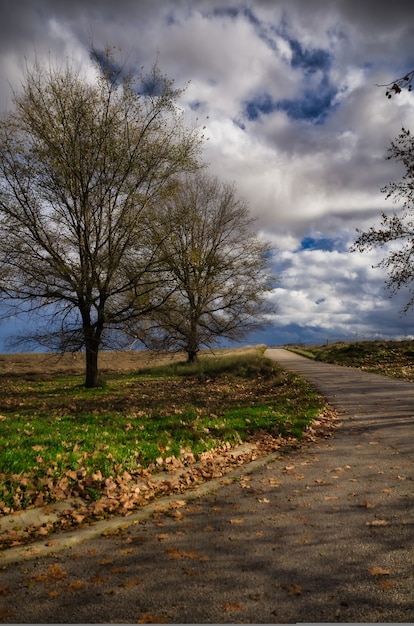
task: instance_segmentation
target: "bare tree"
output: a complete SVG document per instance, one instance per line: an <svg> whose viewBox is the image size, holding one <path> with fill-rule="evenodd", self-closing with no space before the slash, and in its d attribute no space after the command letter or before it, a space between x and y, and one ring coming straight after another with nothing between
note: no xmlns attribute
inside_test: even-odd
<svg viewBox="0 0 414 626"><path fill-rule="evenodd" d="M159 257L145 219L146 210L162 193L169 180L178 173L195 168L200 145L198 131L185 128L176 101L182 93L154 67L148 75L143 75L135 82L124 76L109 53L96 81L89 80L71 67L42 69L38 64L26 69L21 91L14 95L14 108L0 122L0 277L4 268L7 278L1 286L7 299L39 315L48 327L32 334L35 340L53 349L70 350L86 349L86 387L98 385L98 351L110 335L141 315L146 314L163 301L158 290L161 279Z"/></svg>
<svg viewBox="0 0 414 626"><path fill-rule="evenodd" d="M358 230L359 235L353 246L354 250L362 251L385 246L389 244L397 244L388 248L386 255L376 267L382 267L387 269L389 277L386 283L391 292L395 293L405 286L411 295L403 311L407 312L414 304L414 291L413 287L414 277L414 138L410 131L403 128L399 136L391 143L388 158L402 163L405 169L405 173L399 181L389 183L381 191L385 192L387 198L392 198L395 203L400 203L400 210L398 215L395 211L392 215L382 214L380 226L370 228L366 232Z"/></svg>
<svg viewBox="0 0 414 626"><path fill-rule="evenodd" d="M187 353L189 362L194 362L201 347L210 347L223 338L238 340L254 329L262 327L273 308L266 297L273 286L274 278L271 272L271 248L269 243L262 241L254 231L252 220L245 202L237 198L234 187L220 182L217 178L198 172L180 178L156 208L151 220L153 243L160 251L167 285L175 285L175 292L166 299L164 304L152 312L140 325L130 327L131 334L140 339L149 347L182 349Z"/></svg>

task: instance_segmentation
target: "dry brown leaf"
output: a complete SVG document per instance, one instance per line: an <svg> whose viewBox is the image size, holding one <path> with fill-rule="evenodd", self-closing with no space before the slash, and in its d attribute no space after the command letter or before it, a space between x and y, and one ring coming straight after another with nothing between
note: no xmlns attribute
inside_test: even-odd
<svg viewBox="0 0 414 626"><path fill-rule="evenodd" d="M66 588L67 591L76 591L81 589L84 588L85 585L83 581L78 580L74 580L69 583Z"/></svg>
<svg viewBox="0 0 414 626"><path fill-rule="evenodd" d="M282 587L288 592L288 594L293 596L297 596L302 594L302 586L295 584L289 584Z"/></svg>
<svg viewBox="0 0 414 626"><path fill-rule="evenodd" d="M363 501L363 506L366 508L375 508L375 505L370 503L366 500Z"/></svg>
<svg viewBox="0 0 414 626"><path fill-rule="evenodd" d="M378 566L375 566L368 570L371 575L374 576L390 575L390 570L388 570Z"/></svg>
<svg viewBox="0 0 414 626"><path fill-rule="evenodd" d="M235 603L230 602L223 604L221 608L225 611L240 611L244 609L244 608L243 604L239 603Z"/></svg>
<svg viewBox="0 0 414 626"><path fill-rule="evenodd" d="M122 584L121 587L125 589L127 589L135 587L139 585L143 582L143 580L139 578L131 578L133 579L129 579Z"/></svg>
<svg viewBox="0 0 414 626"><path fill-rule="evenodd" d="M378 527L385 526L389 525L389 522L385 520L381 519L377 519L375 520L369 521L364 524L368 526Z"/></svg>
<svg viewBox="0 0 414 626"><path fill-rule="evenodd" d="M48 577L51 579L58 580L62 580L67 577L67 572L63 567L58 564L53 564L48 566Z"/></svg>
<svg viewBox="0 0 414 626"><path fill-rule="evenodd" d="M165 540L170 538L170 534L168 533L159 533L161 534L157 534L156 537L159 540Z"/></svg>
<svg viewBox="0 0 414 626"><path fill-rule="evenodd" d="M233 518L228 521L232 524L243 524L244 522L244 520L239 518Z"/></svg>
<svg viewBox="0 0 414 626"><path fill-rule="evenodd" d="M266 498L261 498L263 499L259 499L257 500L261 503L270 503L270 500Z"/></svg>
<svg viewBox="0 0 414 626"><path fill-rule="evenodd" d="M174 501L170 502L170 507L173 508L180 508L186 505L186 501L184 500L176 500L178 501Z"/></svg>
<svg viewBox="0 0 414 626"><path fill-rule="evenodd" d="M277 479L273 478L270 478L268 481L270 485L275 487L279 487L281 483Z"/></svg>
<svg viewBox="0 0 414 626"><path fill-rule="evenodd" d="M379 579L378 581L378 585L381 589L386 591L391 589L395 586L395 582L393 580L387 579Z"/></svg>
<svg viewBox="0 0 414 626"><path fill-rule="evenodd" d="M152 624L165 623L169 623L170 620L166 617L151 613L143 613L140 619L136 622L139 624Z"/></svg>
<svg viewBox="0 0 414 626"><path fill-rule="evenodd" d="M202 555L194 551L188 551L178 550L174 548L167 548L166 551L167 555L171 558L178 559L186 559L184 558L195 560L205 561L209 560L209 557L205 555Z"/></svg>

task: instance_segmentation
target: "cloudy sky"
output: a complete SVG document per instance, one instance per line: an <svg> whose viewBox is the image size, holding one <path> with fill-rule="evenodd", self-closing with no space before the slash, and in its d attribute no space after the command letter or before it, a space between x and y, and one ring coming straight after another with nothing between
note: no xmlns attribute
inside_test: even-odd
<svg viewBox="0 0 414 626"><path fill-rule="evenodd" d="M381 259L381 251L362 254L349 252L357 228L366 229L377 222L381 212L396 209L379 189L402 174L398 166L385 158L391 140L397 136L402 126L414 130L414 93L405 92L388 101L383 88L375 87L402 76L414 68L414 5L412 0L395 0L386 3L375 0L70 0L5 0L0 25L0 109L10 108L12 88L18 88L23 63L36 57L46 63L68 59L88 69L90 43L99 50L107 45L116 46L131 66L148 68L155 62L178 85L188 85L181 103L191 124L196 119L207 127L204 157L212 173L236 184L239 194L247 200L259 231L276 246L275 269L279 278L273 297L279 308L270 330L250 338L274 345L289 342L322 343L328 340L401 337L414 334L413 314L401 315L405 294L390 298L384 286L384 271L371 268ZM3 337L14 330L14 322L0 325Z"/></svg>

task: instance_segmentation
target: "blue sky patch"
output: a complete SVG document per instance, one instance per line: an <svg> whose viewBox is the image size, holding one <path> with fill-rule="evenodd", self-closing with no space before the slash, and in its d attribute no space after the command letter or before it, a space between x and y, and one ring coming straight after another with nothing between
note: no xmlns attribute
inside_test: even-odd
<svg viewBox="0 0 414 626"><path fill-rule="evenodd" d="M306 250L320 250L329 251L338 250L338 242L336 239L324 238L323 237L318 239L309 236L302 239L299 250L297 251Z"/></svg>
<svg viewBox="0 0 414 626"><path fill-rule="evenodd" d="M279 108L279 104L273 101L269 94L262 94L244 103L244 109L246 117L251 121L255 120L263 114L268 114L274 111Z"/></svg>
<svg viewBox="0 0 414 626"><path fill-rule="evenodd" d="M320 48L308 50L303 48L299 41L290 39L288 40L292 53L291 66L295 68L300 68L306 71L304 73L313 73L320 70L326 72L330 68L332 61L330 53L325 50Z"/></svg>

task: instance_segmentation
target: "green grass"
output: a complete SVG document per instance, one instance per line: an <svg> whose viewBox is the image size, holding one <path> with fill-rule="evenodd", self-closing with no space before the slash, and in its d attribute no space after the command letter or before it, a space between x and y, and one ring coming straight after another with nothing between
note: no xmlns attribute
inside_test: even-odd
<svg viewBox="0 0 414 626"><path fill-rule="evenodd" d="M159 460L191 453L196 457L225 443L235 445L252 437L259 431L278 436L301 437L304 429L323 409L323 401L304 381L283 371L273 362L264 358L259 350L251 350L244 354L203 357L198 364L173 363L168 366L152 367L131 373L107 375L104 386L96 389L85 389L82 384L83 376L67 376L35 381L7 378L0 380L0 513L32 506L40 493L45 503L63 497L57 488L64 481L75 494L78 482L86 477L100 477L89 480L81 495L90 500L99 500L106 479L119 477L124 472L135 473L156 468Z"/></svg>
<svg viewBox="0 0 414 626"><path fill-rule="evenodd" d="M304 349L293 346L286 346L291 350L303 355L320 361L359 368L364 370L414 382L414 340L390 341L376 340L378 341L341 342L320 346L308 346Z"/></svg>

